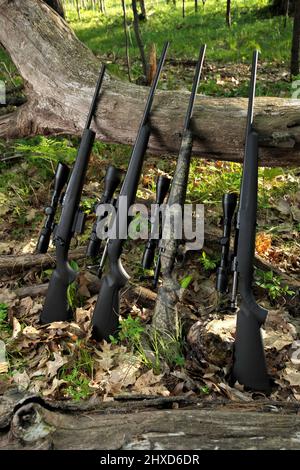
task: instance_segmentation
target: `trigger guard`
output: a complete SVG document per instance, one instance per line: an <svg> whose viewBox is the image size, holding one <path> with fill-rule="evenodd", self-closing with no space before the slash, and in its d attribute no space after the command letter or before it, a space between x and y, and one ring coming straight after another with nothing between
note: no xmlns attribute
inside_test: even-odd
<svg viewBox="0 0 300 470"><path fill-rule="evenodd" d="M130 278L130 277L126 270L125 269L122 264L121 259L119 259L118 262L118 266L120 273L124 278L127 282Z"/></svg>

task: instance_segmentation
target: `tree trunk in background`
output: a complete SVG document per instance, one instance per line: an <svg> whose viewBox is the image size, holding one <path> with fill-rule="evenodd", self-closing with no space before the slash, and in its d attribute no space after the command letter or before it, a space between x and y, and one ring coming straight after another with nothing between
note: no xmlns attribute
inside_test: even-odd
<svg viewBox="0 0 300 470"><path fill-rule="evenodd" d="M182 0L182 15L184 19L185 17L185 0Z"/></svg>
<svg viewBox="0 0 300 470"><path fill-rule="evenodd" d="M40 0L0 0L0 41L10 55L25 83L26 102L14 112L0 116L0 137L11 138L37 135L68 135L81 136L99 72L99 61L87 47L81 43L62 19ZM248 100L243 98L228 98L197 96L193 121L194 142L193 155L218 160L243 161L245 131ZM300 127L299 104L293 100L281 98L257 97L255 101L254 125L259 134L260 148L260 164L270 166L300 166ZM135 139L149 89L116 79L106 74L103 89L93 125L99 139L105 142L132 144ZM189 94L185 92L158 90L155 96L151 121L153 131L149 143L149 152L173 156L178 153Z"/></svg>
<svg viewBox="0 0 300 470"><path fill-rule="evenodd" d="M143 70L143 74L146 80L147 74L147 63L145 53L144 46L141 35L139 25L139 17L137 9L137 4L136 0L132 0L132 7L134 18L134 30L139 50L142 63Z"/></svg>
<svg viewBox="0 0 300 470"><path fill-rule="evenodd" d="M290 0L286 0L286 9L284 21L284 25L285 29L287 27L287 23L289 15L289 10Z"/></svg>
<svg viewBox="0 0 300 470"><path fill-rule="evenodd" d="M198 0L195 0L195 11L197 14L198 10Z"/></svg>
<svg viewBox="0 0 300 470"><path fill-rule="evenodd" d="M287 8L289 13L292 13L298 0L273 0L271 5L269 8L272 14L275 15L286 15ZM289 5L286 4L288 3Z"/></svg>
<svg viewBox="0 0 300 470"><path fill-rule="evenodd" d="M157 67L157 62L156 47L154 43L152 43L150 47L149 58L147 68L147 84L150 85L151 85L156 73Z"/></svg>
<svg viewBox="0 0 300 470"><path fill-rule="evenodd" d="M141 19L146 21L147 19L147 15L145 3L145 0L139 0L141 11Z"/></svg>
<svg viewBox="0 0 300 470"><path fill-rule="evenodd" d="M64 8L61 0L44 0L45 2L46 3L51 7L63 18L65 18Z"/></svg>
<svg viewBox="0 0 300 470"><path fill-rule="evenodd" d="M105 0L100 0L100 10L102 14L105 14L106 13Z"/></svg>
<svg viewBox="0 0 300 470"><path fill-rule="evenodd" d="M125 40L125 50L126 58L127 70L129 82L131 82L130 65L129 51L128 40L127 22L126 15L126 4L125 0L121 0L123 13L123 25Z"/></svg>
<svg viewBox="0 0 300 470"><path fill-rule="evenodd" d="M76 0L76 8L78 19L79 20L81 19L80 10L79 0Z"/></svg>
<svg viewBox="0 0 300 470"><path fill-rule="evenodd" d="M292 42L291 59L291 75L294 76L299 75L299 58L300 36L300 0L296 0L295 5L294 19L293 34Z"/></svg>
<svg viewBox="0 0 300 470"><path fill-rule="evenodd" d="M227 0L226 17L226 24L229 26L227 27L231 27L231 0Z"/></svg>

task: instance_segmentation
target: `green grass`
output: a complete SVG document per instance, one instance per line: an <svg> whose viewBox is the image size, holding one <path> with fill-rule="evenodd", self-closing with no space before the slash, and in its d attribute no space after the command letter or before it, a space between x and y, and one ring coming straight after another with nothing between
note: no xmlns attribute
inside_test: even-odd
<svg viewBox="0 0 300 470"><path fill-rule="evenodd" d="M169 56L184 59L197 57L200 43L206 42L208 46L207 56L209 61L236 62L248 62L254 47L262 51L262 60L271 61L289 61L292 25L292 20L288 19L288 26L284 29L282 17L262 17L260 10L268 4L268 0L236 0L232 2L232 26L230 30L225 23L225 3L217 0L209 0L203 9L200 1L198 14L194 14L194 2L190 0L186 2L186 17L182 19L181 3L175 9L171 1L169 4L161 3L152 7L148 5L149 20L140 24L144 41L147 47L154 41L160 51L165 40L171 41L171 48ZM91 11L81 11L81 21L78 21L77 14L74 9L67 9L67 17L79 38L91 48L94 53L111 57L124 57L125 50L124 45L121 4L111 1L107 1L107 16ZM130 33L130 47L132 57L139 57L131 21L132 17L131 7L127 9Z"/></svg>

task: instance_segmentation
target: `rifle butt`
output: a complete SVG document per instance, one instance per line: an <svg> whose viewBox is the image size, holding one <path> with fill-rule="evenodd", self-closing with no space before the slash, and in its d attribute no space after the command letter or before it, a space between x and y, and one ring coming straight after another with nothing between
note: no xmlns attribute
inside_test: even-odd
<svg viewBox="0 0 300 470"><path fill-rule="evenodd" d="M73 315L70 307L68 303L68 288L71 283L76 279L76 273L73 273L68 276L64 276L58 271L54 269L50 280L45 302L43 310L40 317L40 323L43 324L51 323L55 321L67 321L71 320Z"/></svg>
<svg viewBox="0 0 300 470"><path fill-rule="evenodd" d="M233 367L231 377L232 382L238 381L239 383L252 390L261 391L267 393L271 393L271 382L267 372L267 369L261 332L261 323L243 302L237 315L237 320L236 335L234 349Z"/></svg>
<svg viewBox="0 0 300 470"><path fill-rule="evenodd" d="M104 340L109 341L109 337L117 332L119 324L119 298L120 286L115 283L115 279L108 274L102 279L99 293L92 320L93 334L93 338L98 341Z"/></svg>

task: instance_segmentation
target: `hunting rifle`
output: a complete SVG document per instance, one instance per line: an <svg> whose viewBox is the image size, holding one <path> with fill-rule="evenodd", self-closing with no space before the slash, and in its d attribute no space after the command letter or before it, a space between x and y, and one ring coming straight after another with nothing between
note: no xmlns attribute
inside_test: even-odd
<svg viewBox="0 0 300 470"><path fill-rule="evenodd" d="M115 333L119 324L119 297L120 289L125 286L128 279L128 276L121 263L121 256L125 239L117 235L126 233L130 220L128 216L123 217L119 213L119 203L120 197L126 198L127 208L130 208L135 201L139 180L141 175L142 167L151 132L151 128L149 120L151 110L154 96L165 59L169 43L167 42L164 46L154 79L151 86L143 116L140 125L125 177L121 188L116 206L117 213L114 222L116 238L109 240L107 244L107 255L109 262L109 271L102 279L99 294L93 315L92 323L93 325L93 336L96 340L109 339L109 336Z"/></svg>
<svg viewBox="0 0 300 470"><path fill-rule="evenodd" d="M232 290L230 304L230 309L235 309L237 305L237 293L241 299L240 306L237 316L237 322L234 348L233 365L231 379L233 383L237 381L249 389L269 393L271 389L271 382L268 375L261 332L261 328L267 317L268 311L257 304L253 292L253 272L255 249L258 178L258 156L259 150L258 135L253 126L253 114L258 58L258 51L254 51L253 56L247 119L245 150L239 202L235 225L235 240L232 260L229 254L231 225L234 218L234 213L237 202L237 197L235 193L225 194L223 198L224 224L223 236L221 240L222 249L221 258L221 264L217 272L217 289L221 292L227 292L228 276L231 270L233 274Z"/></svg>
<svg viewBox="0 0 300 470"><path fill-rule="evenodd" d="M102 65L84 130L74 166L70 177L62 203L62 210L59 222L56 229L54 240L56 251L56 266L51 276L43 309L40 318L42 324L58 321L64 321L69 320L72 316L72 310L69 305L68 298L68 288L71 283L75 281L77 274L68 262L68 253L72 237L76 233L82 233L84 225L84 216L79 207L84 182L90 156L96 134L90 127L93 118L96 110L98 97L102 85L105 72L105 65Z"/></svg>

